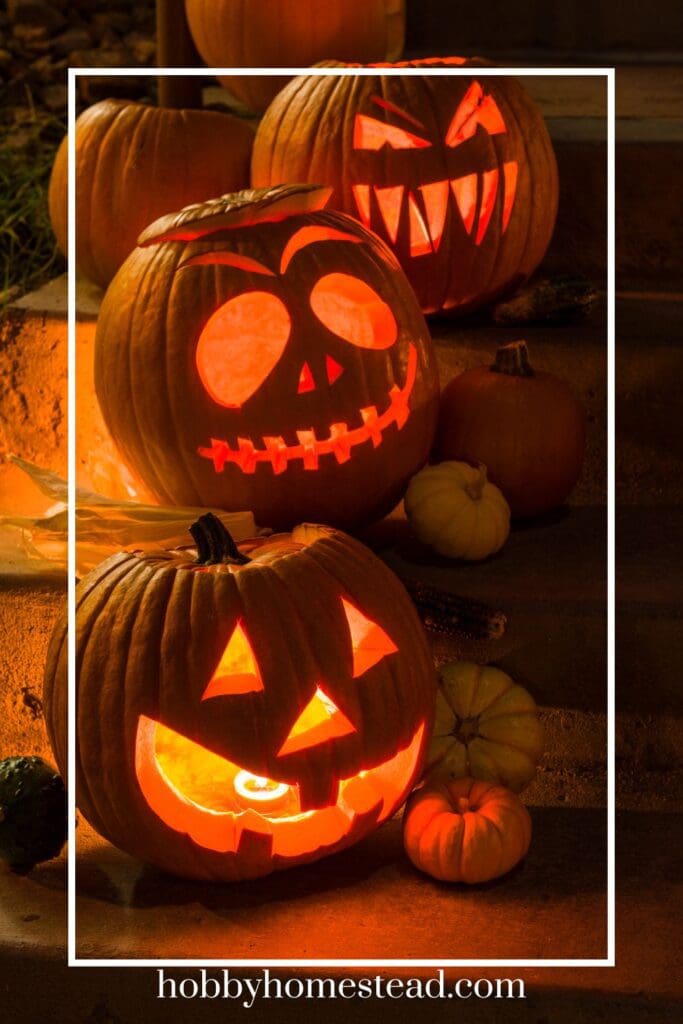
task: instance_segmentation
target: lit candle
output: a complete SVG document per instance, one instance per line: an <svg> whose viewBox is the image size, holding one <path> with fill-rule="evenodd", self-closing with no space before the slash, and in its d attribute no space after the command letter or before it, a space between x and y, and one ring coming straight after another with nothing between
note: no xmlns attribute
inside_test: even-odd
<svg viewBox="0 0 683 1024"><path fill-rule="evenodd" d="M273 804L288 794L290 787L286 784L276 782L265 777L260 777L242 769L234 778L234 787L237 794L247 805L255 802Z"/></svg>

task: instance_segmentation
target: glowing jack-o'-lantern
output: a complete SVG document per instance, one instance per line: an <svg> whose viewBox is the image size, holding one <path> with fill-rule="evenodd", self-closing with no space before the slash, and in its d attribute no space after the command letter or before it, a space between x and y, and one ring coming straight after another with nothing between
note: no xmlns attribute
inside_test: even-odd
<svg viewBox="0 0 683 1024"><path fill-rule="evenodd" d="M373 830L403 803L420 768L433 714L435 674L420 622L403 586L383 564L357 541L325 527L299 526L291 534L250 542L238 550L217 519L208 514L192 528L200 554L115 554L80 583L77 598L77 802L84 815L102 835L124 850L177 874L217 879L253 877L340 850ZM58 623L49 649L44 698L48 728L59 766L66 769L66 622Z"/></svg>
<svg viewBox="0 0 683 1024"><path fill-rule="evenodd" d="M227 196L158 221L147 230L106 293L96 331L95 386L106 423L125 458L160 501L253 511L259 523L285 529L303 517L347 527L383 514L398 501L411 474L426 460L434 433L438 401L438 384L431 341L416 299L391 253L378 238L347 216L322 210L330 191L305 185Z"/></svg>
<svg viewBox="0 0 683 1024"><path fill-rule="evenodd" d="M330 205L356 216L391 245L427 313L445 310L469 311L525 280L540 261L550 240L556 213L558 193L556 164L550 140L541 115L519 82L511 78L460 76L309 77L296 79L274 99L259 127L252 157L252 184L259 187L277 181L317 181L334 187ZM445 58L391 66L480 65L482 61Z"/></svg>

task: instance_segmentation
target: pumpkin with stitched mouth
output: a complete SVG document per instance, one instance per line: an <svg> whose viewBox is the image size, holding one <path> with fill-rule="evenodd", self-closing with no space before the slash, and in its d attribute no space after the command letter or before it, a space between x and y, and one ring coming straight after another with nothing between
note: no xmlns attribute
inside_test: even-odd
<svg viewBox="0 0 683 1024"><path fill-rule="evenodd" d="M468 312L517 286L535 269L546 251L553 230L558 200L557 168L551 142L541 114L518 79L476 74L485 61L452 57L375 66L415 68L464 67L473 73L462 75L307 76L294 79L272 102L259 126L252 154L252 184L258 187L281 181L314 181L334 187L331 206L355 216L383 238L397 256L425 312Z"/></svg>
<svg viewBox="0 0 683 1024"><path fill-rule="evenodd" d="M331 190L310 186L294 186L228 195L161 219L148 228L106 292L96 329L95 388L106 423L124 458L161 502L253 511L259 523L285 530L304 517L347 528L382 516L399 500L411 475L426 461L434 433L438 407L438 382L431 340L417 301L392 254L377 237L351 218L323 210Z"/></svg>
<svg viewBox="0 0 683 1024"><path fill-rule="evenodd" d="M82 813L102 835L124 850L167 871L189 877L227 880L259 876L343 849L375 829L404 802L421 767L433 716L436 677L422 627L408 595L390 570L358 542L327 527L298 526L289 534L235 545L218 518L207 513L192 529L198 552L120 553L105 561L78 585L76 619L77 712L76 800ZM67 768L66 691L66 617L56 625L48 654L44 695L46 723L61 772Z"/></svg>

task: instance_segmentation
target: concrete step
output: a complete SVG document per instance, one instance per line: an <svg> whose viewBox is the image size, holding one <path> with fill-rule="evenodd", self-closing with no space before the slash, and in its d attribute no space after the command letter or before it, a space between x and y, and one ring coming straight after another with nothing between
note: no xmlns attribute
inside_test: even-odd
<svg viewBox="0 0 683 1024"><path fill-rule="evenodd" d="M680 5L674 0L663 0L657 4L656 16L636 0L622 0L618 7L606 0L588 4L550 5L534 0L527 0L504 6L489 0L472 8L454 8L450 0L408 0L406 44L408 50L430 51L436 46L457 54L474 52L487 54L493 51L543 51L572 54L572 65L589 55L605 55L605 51L658 52L683 51L683 29L680 16Z"/></svg>

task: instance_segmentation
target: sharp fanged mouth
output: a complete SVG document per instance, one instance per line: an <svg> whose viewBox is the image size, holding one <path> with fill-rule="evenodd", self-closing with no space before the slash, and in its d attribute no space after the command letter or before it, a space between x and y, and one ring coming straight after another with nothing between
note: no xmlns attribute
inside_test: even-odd
<svg viewBox="0 0 683 1024"><path fill-rule="evenodd" d="M478 246L483 242L492 219L498 191L502 190L501 234L505 234L510 218L517 188L518 166L517 161L506 161L498 168L434 182L421 186L415 192L402 186L381 187L358 184L352 188L361 221L368 227L372 227L371 190L387 234L392 243L396 244L403 211L407 205L411 256L416 257L438 252L442 239L451 191L462 223L468 235L474 235L474 243Z"/></svg>
<svg viewBox="0 0 683 1024"><path fill-rule="evenodd" d="M297 430L298 445L287 445L281 436L262 436L263 447L256 447L251 439L238 437L234 446L227 440L211 438L211 447L199 447L199 455L212 461L216 473L222 472L227 464L235 464L243 473L251 474L255 472L258 464L269 464L276 475L285 471L291 462L301 459L304 469L317 469L321 455L331 455L341 464L351 459L351 449L370 440L375 448L381 444L384 431L394 423L400 431L409 417L409 402L417 372L417 348L410 342L405 384L402 389L394 385L389 393L389 405L380 415L375 405L361 408L359 414L363 424L351 429L346 422L330 424L328 438L318 438L314 430Z"/></svg>

